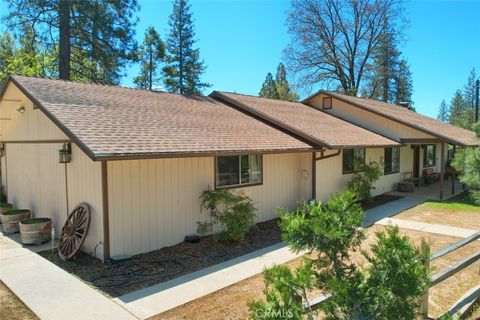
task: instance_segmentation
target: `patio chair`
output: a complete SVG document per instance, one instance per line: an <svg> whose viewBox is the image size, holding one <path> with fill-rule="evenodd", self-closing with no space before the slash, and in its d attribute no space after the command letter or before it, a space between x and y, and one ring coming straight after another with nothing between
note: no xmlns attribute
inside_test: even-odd
<svg viewBox="0 0 480 320"><path fill-rule="evenodd" d="M401 192L413 192L415 184L414 183L413 172L411 171L407 172L404 172L403 175L403 179L402 181L398 183L397 190Z"/></svg>
<svg viewBox="0 0 480 320"><path fill-rule="evenodd" d="M425 184L427 185L431 184L440 180L440 173L435 172L433 168L429 167L430 168L425 168L423 171L423 175Z"/></svg>

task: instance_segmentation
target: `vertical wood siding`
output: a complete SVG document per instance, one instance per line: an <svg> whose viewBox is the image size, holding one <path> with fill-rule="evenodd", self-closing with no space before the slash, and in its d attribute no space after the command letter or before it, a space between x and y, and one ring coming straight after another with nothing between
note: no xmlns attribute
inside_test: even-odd
<svg viewBox="0 0 480 320"><path fill-rule="evenodd" d="M67 139L66 135L41 111L38 109L34 109L33 103L24 96L11 82L4 95L4 99L19 100L23 102L6 101L0 103L0 118L9 120L0 120L0 124L1 140L8 141L37 140L50 140ZM16 110L22 106L25 106L25 113L20 113Z"/></svg>
<svg viewBox="0 0 480 320"><path fill-rule="evenodd" d="M7 144L7 148L8 200L17 208L32 210L34 217L47 217L52 218L56 231L57 236L67 216L66 207L65 172L64 164L58 164L58 144Z"/></svg>
<svg viewBox="0 0 480 320"><path fill-rule="evenodd" d="M72 161L67 166L68 196L68 211L71 212L74 207L85 201L90 206L91 212L91 221L88 234L84 246L84 250L100 259L103 259L103 247L98 243L103 243L103 217L102 194L101 167L101 162L94 162L79 149L76 145L72 145Z"/></svg>
<svg viewBox="0 0 480 320"><path fill-rule="evenodd" d="M332 102L333 106L332 109L324 110L326 112L344 119L353 123L395 139L406 138L434 138L434 137L420 131L401 124L356 107L334 98ZM322 110L322 101L323 95L319 95L308 103Z"/></svg>
<svg viewBox="0 0 480 320"><path fill-rule="evenodd" d="M196 231L198 222L209 220L207 211L201 212L199 196L203 190L214 186L214 157L204 157L200 158L164 159L117 161L108 161L110 243L112 256L123 254L136 254L150 251L181 242L185 235ZM274 218L276 209L282 207L293 209L299 199L309 199L311 182L302 175L303 170L311 171L310 153L296 154L263 155L264 185L234 189L238 192L243 192L252 197L258 210L257 221L262 221Z"/></svg>

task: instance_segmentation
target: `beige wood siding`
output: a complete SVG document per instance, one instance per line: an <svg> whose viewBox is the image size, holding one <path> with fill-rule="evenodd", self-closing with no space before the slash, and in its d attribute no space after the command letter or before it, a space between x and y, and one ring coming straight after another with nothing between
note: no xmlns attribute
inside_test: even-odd
<svg viewBox="0 0 480 320"><path fill-rule="evenodd" d="M52 218L56 231L57 236L67 216L66 205L65 172L65 166L58 163L58 144L7 144L6 148L8 192L8 200L17 208L32 210L34 217L47 217Z"/></svg>
<svg viewBox="0 0 480 320"><path fill-rule="evenodd" d="M76 145L72 145L72 161L67 165L68 197L68 203L69 213L74 207L83 202L88 204L91 210L91 221L88 235L84 244L84 250L100 259L103 259L103 211L101 162L94 162L84 153Z"/></svg>
<svg viewBox="0 0 480 320"><path fill-rule="evenodd" d="M335 193L342 191L353 177L354 173L346 174L342 174L342 152L337 156L317 161L317 165L316 196L318 200L326 201ZM403 173L412 171L413 167L413 151L409 145L400 148L400 172L394 174L382 175L375 185L375 189L371 192L373 196L391 191L395 189L397 183L403 179ZM384 158L384 148L366 148L366 162L376 162L380 163ZM326 154L334 153L336 151L330 151Z"/></svg>
<svg viewBox="0 0 480 320"><path fill-rule="evenodd" d="M415 129L377 115L373 113L351 105L334 98L332 100L332 109L324 110L326 112L376 132L387 136L394 139L407 138L434 138L434 137ZM322 110L322 99L325 95L319 95L311 100L309 104Z"/></svg>
<svg viewBox="0 0 480 320"><path fill-rule="evenodd" d="M198 222L209 220L208 212L200 212L200 195L203 190L214 186L214 157L199 158L165 159L119 161L108 161L108 167L110 241L111 255L128 254L132 255L157 249L181 242L185 235L196 231ZM236 189L237 193L242 191L252 197L258 210L258 222L274 218L276 209L280 207L295 208L296 200L309 198L311 181L309 177L305 178L302 170L310 171L309 153L296 154L263 155L264 180L262 185Z"/></svg>
<svg viewBox="0 0 480 320"><path fill-rule="evenodd" d="M41 111L38 108L34 109L33 103L24 96L16 86L10 83L4 95L5 101L0 102L0 140L5 141L40 140L50 140L67 139L66 135ZM16 110L22 106L26 109L24 113L20 113Z"/></svg>

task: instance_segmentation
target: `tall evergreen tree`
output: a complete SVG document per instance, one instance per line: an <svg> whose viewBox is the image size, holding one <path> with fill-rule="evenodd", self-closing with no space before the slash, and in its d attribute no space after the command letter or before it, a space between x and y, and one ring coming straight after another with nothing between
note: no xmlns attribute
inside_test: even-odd
<svg viewBox="0 0 480 320"><path fill-rule="evenodd" d="M469 124L464 120L466 120L465 118L466 104L461 90L457 90L450 104L450 117L449 122L454 125L465 128L469 128Z"/></svg>
<svg viewBox="0 0 480 320"><path fill-rule="evenodd" d="M187 0L174 0L173 5L173 11L169 18L170 33L168 39L166 48L168 53L166 59L167 65L164 69L164 82L168 91L183 94L201 94L203 89L211 85L200 80L205 70L204 62L200 58L199 48L195 49L193 47L195 40L194 24L190 10L190 5Z"/></svg>
<svg viewBox="0 0 480 320"><path fill-rule="evenodd" d="M153 27L149 27L146 32L143 43L140 48L139 52L139 56L141 67L139 75L133 80L137 87L150 90L158 83L159 64L162 63L165 56L165 46L158 33Z"/></svg>
<svg viewBox="0 0 480 320"><path fill-rule="evenodd" d="M475 68L473 68L470 72L467 82L464 87L463 92L464 98L466 105L467 108L474 108L475 104L475 82L478 78L476 74Z"/></svg>
<svg viewBox="0 0 480 320"><path fill-rule="evenodd" d="M10 12L5 18L9 27L19 32L26 26L34 31L35 39L38 43L42 43L47 51L56 52L57 74L62 79L101 83L118 83L123 73L124 67L135 58L136 43L134 39L135 27L138 20L133 14L139 9L137 0L84 0L80 1L64 0L46 0L42 1L20 0L7 0Z"/></svg>
<svg viewBox="0 0 480 320"><path fill-rule="evenodd" d="M279 93L278 95L276 84L271 73L270 72L268 73L259 93L260 98L261 97L273 99L279 99Z"/></svg>
<svg viewBox="0 0 480 320"><path fill-rule="evenodd" d="M412 79L412 75L406 60L402 59L399 63L397 72L395 78L395 103L398 105L402 105L406 102L411 109L413 104L412 98L413 86Z"/></svg>
<svg viewBox="0 0 480 320"><path fill-rule="evenodd" d="M282 100L293 101L298 101L299 97L297 93L292 90L287 79L287 73L285 67L283 63L279 63L276 74L275 81L276 90L278 95L278 99Z"/></svg>
<svg viewBox="0 0 480 320"><path fill-rule="evenodd" d="M449 114L449 108L445 101L445 99L443 99L439 107L437 119L443 122L449 122L450 115Z"/></svg>
<svg viewBox="0 0 480 320"><path fill-rule="evenodd" d="M15 47L14 41L10 33L7 32L0 36L0 84L6 79L8 75L8 71L9 61L14 57L14 53Z"/></svg>

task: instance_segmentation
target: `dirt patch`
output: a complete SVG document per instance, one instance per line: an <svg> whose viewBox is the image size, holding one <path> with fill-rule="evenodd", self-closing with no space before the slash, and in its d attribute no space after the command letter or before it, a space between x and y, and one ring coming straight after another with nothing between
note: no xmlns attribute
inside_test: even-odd
<svg viewBox="0 0 480 320"><path fill-rule="evenodd" d="M0 281L0 319L5 320L30 320L39 319L33 313L30 309L29 309L6 287L3 282Z"/></svg>
<svg viewBox="0 0 480 320"><path fill-rule="evenodd" d="M427 204L423 204L407 210L400 214L395 216L395 218L417 221L428 223L445 225L471 229L480 230L480 212L471 212L459 210L431 207Z"/></svg>
<svg viewBox="0 0 480 320"><path fill-rule="evenodd" d="M263 299L264 284L262 275L257 275L191 302L156 316L150 319L210 319L214 320L233 319L248 319L248 310L247 303L255 299ZM448 280L430 289L430 315L438 315L444 311L466 292L470 288L480 283L480 277L478 273L480 263L477 262ZM423 237L431 244L432 253L460 239L458 238L401 229L401 233L409 236L415 244L419 245ZM476 250L480 250L480 242L475 242L455 252L438 259L432 263L434 273L470 254ZM362 245L363 249L368 251L369 246L375 241L374 231L384 230L385 227L375 225L368 229L368 236ZM354 253L351 257L360 263L367 263L360 253ZM297 267L302 259L297 259L286 264L292 268Z"/></svg>
<svg viewBox="0 0 480 320"><path fill-rule="evenodd" d="M81 252L71 260L65 262L61 260L55 252L44 251L39 254L70 273L74 274L84 281L111 296L116 297L159 283L179 277L260 249L281 242L281 237L277 219L259 223L247 236L243 244L227 246L215 244L212 237L204 237L198 244L184 243L143 254L137 255L128 260L121 262L103 264L98 260L88 254Z"/></svg>

